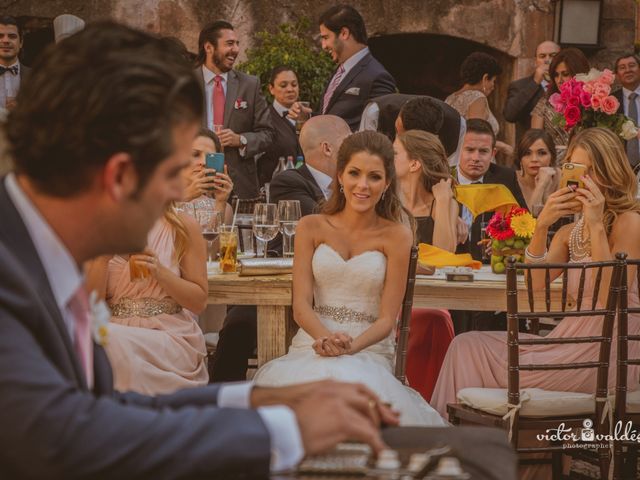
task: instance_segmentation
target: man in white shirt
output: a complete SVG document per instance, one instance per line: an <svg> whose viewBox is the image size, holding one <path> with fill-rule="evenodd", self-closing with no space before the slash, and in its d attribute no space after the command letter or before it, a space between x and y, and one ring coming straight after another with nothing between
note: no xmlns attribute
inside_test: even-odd
<svg viewBox="0 0 640 480"><path fill-rule="evenodd" d="M164 478L223 477L241 473L252 478L294 466L304 455L320 452L348 438L356 438L379 450L383 447L376 425L378 417L393 424L397 419L366 387L328 382L277 389L258 388L249 383L196 388L156 397L114 392L110 365L100 342L103 337L91 332L101 309L90 305L83 284L82 263L99 255L143 250L149 230L170 202L182 198L181 170L186 166L202 112L202 93L194 74L175 53L167 52L161 40L126 27L107 22L94 24L52 49L25 85L24 98L11 113L6 132L15 161L15 173L0 179L0 420L0 478Z"/></svg>
<svg viewBox="0 0 640 480"><path fill-rule="evenodd" d="M18 58L23 42L22 32L15 18L8 16L2 16L0 19L0 108L9 110L15 106L16 97L19 90L22 79L28 74L29 68L21 64Z"/></svg>
<svg viewBox="0 0 640 480"><path fill-rule="evenodd" d="M622 88L614 93L620 103L618 113L623 113L634 121L637 126L639 124L640 100L640 58L633 53L617 58L614 69L617 78ZM640 144L637 138L627 141L626 145L627 155L631 165L635 168L640 164Z"/></svg>
<svg viewBox="0 0 640 480"><path fill-rule="evenodd" d="M258 78L232 69L239 53L239 41L232 25L225 21L215 21L204 27L199 36L198 66L196 73L204 88L205 94L202 124L217 134L224 148L225 160L234 184L234 194L243 199L257 199L260 188L255 156L268 148L274 140L275 133L271 125L267 104L261 92L260 82Z"/></svg>

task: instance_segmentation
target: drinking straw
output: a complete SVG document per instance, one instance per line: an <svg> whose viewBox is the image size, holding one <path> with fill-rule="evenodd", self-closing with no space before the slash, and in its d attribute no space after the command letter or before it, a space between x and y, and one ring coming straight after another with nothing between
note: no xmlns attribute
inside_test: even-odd
<svg viewBox="0 0 640 480"><path fill-rule="evenodd" d="M231 226L233 231L233 228L235 225L236 220L237 216L238 209L240 201L240 199L238 199L235 206L234 213L232 221L232 225Z"/></svg>

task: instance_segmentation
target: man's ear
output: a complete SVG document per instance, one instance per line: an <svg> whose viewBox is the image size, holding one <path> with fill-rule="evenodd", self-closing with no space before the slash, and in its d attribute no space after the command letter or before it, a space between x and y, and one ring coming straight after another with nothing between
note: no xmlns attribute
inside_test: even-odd
<svg viewBox="0 0 640 480"><path fill-rule="evenodd" d="M492 152L492 158L495 158L497 151L497 149L494 145Z"/></svg>
<svg viewBox="0 0 640 480"><path fill-rule="evenodd" d="M345 40L347 40L351 35L351 34L350 30L346 27L342 27L339 33L339 38L344 41Z"/></svg>
<svg viewBox="0 0 640 480"><path fill-rule="evenodd" d="M114 201L118 202L132 197L138 189L138 175L130 155L126 153L117 153L110 157L105 164L103 168L103 185L106 192Z"/></svg>
<svg viewBox="0 0 640 480"><path fill-rule="evenodd" d="M211 55L213 54L215 50L215 46L210 42L209 43L208 41L204 43L204 48L207 55Z"/></svg>
<svg viewBox="0 0 640 480"><path fill-rule="evenodd" d="M322 141L320 147L321 145L321 150L323 154L324 155L328 157L332 157L332 147L330 143L325 141Z"/></svg>

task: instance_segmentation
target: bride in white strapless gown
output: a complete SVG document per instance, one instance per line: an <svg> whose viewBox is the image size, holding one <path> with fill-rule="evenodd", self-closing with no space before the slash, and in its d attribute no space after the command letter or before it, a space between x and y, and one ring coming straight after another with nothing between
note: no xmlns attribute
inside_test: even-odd
<svg viewBox="0 0 640 480"><path fill-rule="evenodd" d="M294 338L288 354L264 365L254 377L255 384L263 386L280 386L329 378L343 381L363 383L399 412L401 425L417 425L442 426L447 425L440 415L426 403L417 392L399 382L392 374L395 346L394 331L386 338L356 353L337 356L320 356L313 349L314 338L300 328ZM345 261L339 253L326 243L320 243L313 253L311 264L314 282L313 293L315 314L330 332L342 331L354 338L361 335L378 317L382 292L387 270L387 257L380 250L368 250Z"/></svg>

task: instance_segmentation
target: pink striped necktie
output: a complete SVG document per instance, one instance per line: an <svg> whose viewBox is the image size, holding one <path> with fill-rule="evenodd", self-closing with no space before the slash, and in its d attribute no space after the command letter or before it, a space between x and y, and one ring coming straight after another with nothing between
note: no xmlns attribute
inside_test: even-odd
<svg viewBox="0 0 640 480"><path fill-rule="evenodd" d="M89 313L89 306L88 297L84 285L81 285L76 291L74 295L69 302L68 306L75 320L75 333L74 344L77 356L83 368L89 389L93 388L93 345L91 335L91 329Z"/></svg>
<svg viewBox="0 0 640 480"><path fill-rule="evenodd" d="M322 113L325 114L328 108L329 103L332 97L344 74L344 67L342 63L338 69L325 93L323 101L323 108Z"/></svg>

